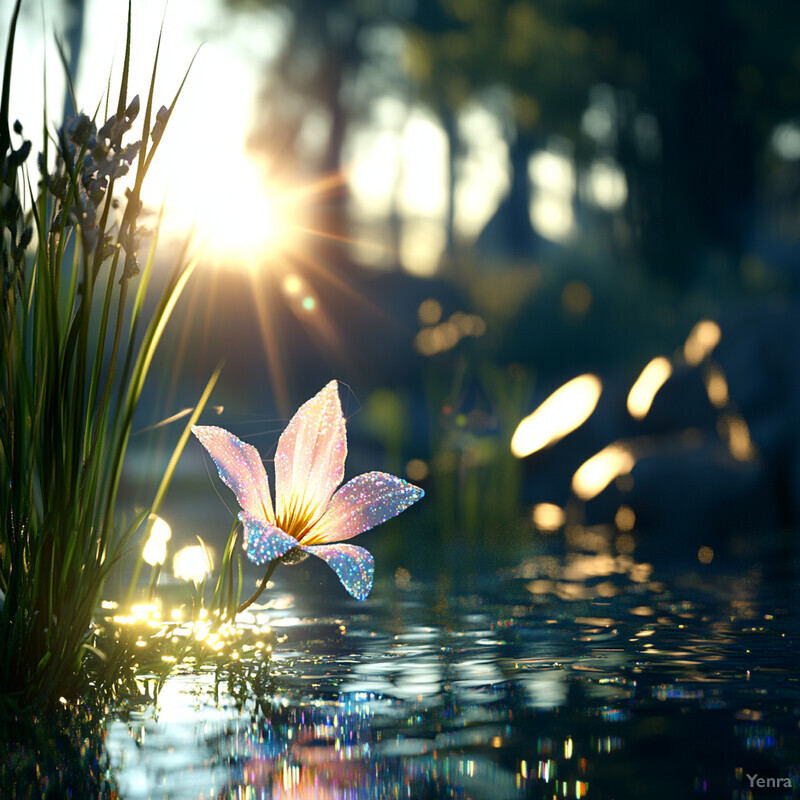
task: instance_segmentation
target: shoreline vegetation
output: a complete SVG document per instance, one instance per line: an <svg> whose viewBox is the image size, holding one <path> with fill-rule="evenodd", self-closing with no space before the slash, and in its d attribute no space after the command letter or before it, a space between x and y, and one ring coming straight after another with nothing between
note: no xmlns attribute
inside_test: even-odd
<svg viewBox="0 0 800 800"><path fill-rule="evenodd" d="M158 231L148 232L139 224L141 188L189 73L190 65L169 106L155 107L154 91L161 41L157 41L148 93L144 100L130 92L128 82L131 53L131 3L128 7L126 48L117 92L110 91L91 117L82 112L54 131L43 121L43 151L35 160L21 122L11 119L9 103L16 28L22 1L14 3L5 55L0 110L0 259L3 293L0 308L0 463L2 528L0 532L0 660L0 709L13 719L66 705L109 703L131 688L134 668L142 662L141 646L109 617L98 617L107 579L123 557L128 557L142 531L146 534L165 495L179 457L220 373L214 371L181 435L150 506L126 520L115 503L134 416L155 350L195 264L188 240L155 298L145 303L154 269ZM67 73L74 108L79 107Z"/></svg>

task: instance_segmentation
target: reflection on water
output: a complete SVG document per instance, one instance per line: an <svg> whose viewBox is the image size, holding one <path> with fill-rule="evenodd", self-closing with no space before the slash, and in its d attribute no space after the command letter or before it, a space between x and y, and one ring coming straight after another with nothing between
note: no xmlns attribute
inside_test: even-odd
<svg viewBox="0 0 800 800"><path fill-rule="evenodd" d="M746 775L780 776L800 785L800 681L796 668L800 636L796 614L796 589L763 584L752 575L709 581L674 580L673 588L614 571L614 593L536 591L537 580L584 587L610 581L616 563L564 562L560 578L552 561L540 558L489 579L479 592L458 595L414 579L363 604L332 605L331 597L312 596L271 604L270 622L279 634L273 660L275 692L260 708L212 702L213 676L178 675L164 686L158 707L110 724L106 744L122 798L583 798L755 798Z"/></svg>

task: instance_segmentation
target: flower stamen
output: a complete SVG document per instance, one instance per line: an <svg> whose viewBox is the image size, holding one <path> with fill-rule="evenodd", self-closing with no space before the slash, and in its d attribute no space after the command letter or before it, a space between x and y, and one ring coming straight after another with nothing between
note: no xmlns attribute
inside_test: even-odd
<svg viewBox="0 0 800 800"><path fill-rule="evenodd" d="M316 524L321 516L318 512L317 503L306 501L305 497L299 497L293 493L289 502L283 504L280 510L276 515L276 527L294 538L299 542L307 535Z"/></svg>

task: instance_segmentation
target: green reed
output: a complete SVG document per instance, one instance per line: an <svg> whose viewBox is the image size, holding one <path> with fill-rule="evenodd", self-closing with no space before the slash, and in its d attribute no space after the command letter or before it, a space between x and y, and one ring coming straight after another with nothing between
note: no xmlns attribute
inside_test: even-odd
<svg viewBox="0 0 800 800"><path fill-rule="evenodd" d="M129 3L125 58L115 106L94 118L81 114L53 134L44 126L44 148L36 170L27 163L31 147L18 123L8 124L15 30L22 0L13 7L0 102L0 265L3 291L0 306L0 588L5 596L0 618L0 696L16 707L77 698L89 689L102 690L118 680L121 661L112 641L97 638L93 620L107 577L126 551L130 538L160 504L181 450L216 378L215 374L187 425L152 504L122 526L116 512L117 493L134 416L153 355L194 264L184 248L155 297L146 302L152 277L157 236L139 263L141 188L183 84L170 105L154 112L153 97L160 42L156 50L139 142L129 141L140 110L140 98L127 96L131 47L131 12ZM115 184L127 173L134 177L122 198L115 196Z"/></svg>
<svg viewBox="0 0 800 800"><path fill-rule="evenodd" d="M459 545L472 544L479 550L499 537L508 548L513 533L519 528L523 513L520 498L522 475L521 462L511 453L510 442L517 422L524 414L532 380L520 367L501 368L485 353L473 352L470 358L455 356L450 369L442 369L441 364L433 364L424 373L430 431L432 497L435 504L437 526L448 538L452 537ZM475 398L464 408L463 398L470 394Z"/></svg>

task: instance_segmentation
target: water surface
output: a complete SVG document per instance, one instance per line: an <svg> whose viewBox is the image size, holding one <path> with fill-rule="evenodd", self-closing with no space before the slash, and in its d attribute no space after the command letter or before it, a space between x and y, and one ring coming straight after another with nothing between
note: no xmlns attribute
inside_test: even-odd
<svg viewBox="0 0 800 800"><path fill-rule="evenodd" d="M106 744L121 798L145 798L447 798L722 798L793 797L784 780L800 787L800 633L795 585L785 578L765 580L763 572L743 570L726 575L673 574L665 579L615 559L598 562L533 554L514 567L493 570L458 589L446 578L422 580L398 570L394 584L379 585L366 603L350 602L333 583L290 596L291 574L273 590L271 608L256 611L275 631L271 684L258 703L252 694L241 708L225 693L215 702L212 674L181 673L167 682L157 704L110 724ZM758 789L759 777L779 787Z"/></svg>

